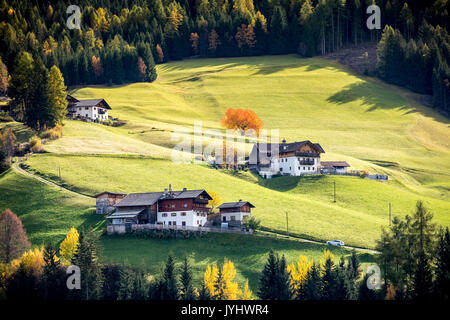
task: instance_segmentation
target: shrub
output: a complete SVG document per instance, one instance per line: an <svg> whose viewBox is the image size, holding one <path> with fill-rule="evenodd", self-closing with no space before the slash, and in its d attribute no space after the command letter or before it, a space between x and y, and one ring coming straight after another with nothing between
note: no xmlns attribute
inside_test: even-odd
<svg viewBox="0 0 450 320"><path fill-rule="evenodd" d="M39 136L43 139L53 140L58 139L62 137L62 126L55 126L55 127L42 132Z"/></svg>
<svg viewBox="0 0 450 320"><path fill-rule="evenodd" d="M113 121L109 119L102 121L101 124L111 126L113 126Z"/></svg>
<svg viewBox="0 0 450 320"><path fill-rule="evenodd" d="M30 141L30 151L34 153L41 153L44 151L41 139L37 137L33 137Z"/></svg>
<svg viewBox="0 0 450 320"><path fill-rule="evenodd" d="M13 120L13 118L11 116L7 115L0 115L0 122L12 122Z"/></svg>

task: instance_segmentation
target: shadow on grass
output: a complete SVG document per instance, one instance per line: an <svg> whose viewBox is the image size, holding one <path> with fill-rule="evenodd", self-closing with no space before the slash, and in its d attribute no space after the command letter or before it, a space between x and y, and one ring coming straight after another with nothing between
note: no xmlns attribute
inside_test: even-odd
<svg viewBox="0 0 450 320"><path fill-rule="evenodd" d="M450 120L440 115L432 109L418 104L418 106L414 106L409 103L392 89L388 87L384 88L383 86L376 83L372 83L367 81L359 81L346 86L340 91L328 97L327 101L334 104L341 105L358 100L362 100L363 105L369 106L366 110L366 112L372 112L381 109L397 109L404 112L403 115L418 113L431 118L442 123L449 124ZM383 94L382 89L386 93L391 92L393 99L386 99L386 94Z"/></svg>

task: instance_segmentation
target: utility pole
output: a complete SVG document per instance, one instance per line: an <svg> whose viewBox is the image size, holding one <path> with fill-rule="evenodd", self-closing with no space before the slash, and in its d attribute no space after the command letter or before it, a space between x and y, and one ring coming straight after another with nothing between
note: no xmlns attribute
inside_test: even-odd
<svg viewBox="0 0 450 320"><path fill-rule="evenodd" d="M288 226L288 212L286 212L286 221L287 235L289 235Z"/></svg>
<svg viewBox="0 0 450 320"><path fill-rule="evenodd" d="M334 181L334 201L333 201L335 204L336 200L336 181Z"/></svg>
<svg viewBox="0 0 450 320"><path fill-rule="evenodd" d="M389 226L391 226L391 203L389 203Z"/></svg>

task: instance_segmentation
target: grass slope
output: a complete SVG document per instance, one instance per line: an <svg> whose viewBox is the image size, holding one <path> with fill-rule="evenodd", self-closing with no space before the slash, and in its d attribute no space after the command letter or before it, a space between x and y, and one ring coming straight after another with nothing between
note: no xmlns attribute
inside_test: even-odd
<svg viewBox="0 0 450 320"><path fill-rule="evenodd" d="M380 231L380 226L388 224L388 202L392 202L394 215L404 215L413 211L417 199L425 199L430 208L435 212L436 220L443 224L450 225L449 216L445 213L448 208L448 202L442 200L420 196L403 188L394 182L382 182L352 177L282 177L269 180L262 180L248 173L233 176L226 171L212 169L202 165L190 164L175 164L167 160L126 156L121 157L111 156L86 156L45 154L31 157L26 163L37 173L58 182L59 168L62 168L62 179L66 187L83 192L94 194L106 190L121 192L144 192L162 190L170 183L174 189L190 188L211 190L219 193L223 201L236 201L241 198L251 201L256 207L252 212L257 217L261 219L264 226L272 229L285 231L285 212L289 212L289 231L310 238L324 240L338 238L351 245L373 247ZM333 183L336 179L337 186L337 203L333 203Z"/></svg>
<svg viewBox="0 0 450 320"><path fill-rule="evenodd" d="M41 245L50 241L54 243L58 243L64 238L71 226L88 228L89 226L96 227L100 227L105 218L95 215L95 202L93 199L81 196L77 197L70 193L46 185L32 178L24 176L15 172L10 169L0 175L0 212L9 207L22 220L29 238L33 245Z"/></svg>
<svg viewBox="0 0 450 320"><path fill-rule="evenodd" d="M203 238L193 239L141 239L118 236L102 237L102 243L107 260L117 262L126 262L133 265L144 266L151 274L158 274L166 261L168 253L172 252L180 268L183 257L189 256L193 269L194 283L199 286L207 265L215 263L222 264L225 258L234 262L237 270L237 279L243 287L245 279L249 279L249 285L255 294L257 291L260 273L267 258L268 251L272 248L280 255L285 255L288 263L296 263L301 254L317 261L322 259L324 249L330 249L335 256L336 262L342 256L348 256L350 252L341 248L321 246L288 240L256 237L257 236L222 234L210 234ZM374 262L373 256L368 254L359 254L362 263Z"/></svg>
<svg viewBox="0 0 450 320"><path fill-rule="evenodd" d="M219 192L223 201L248 200L256 205L255 215L260 218L265 226L280 230L285 230L285 211L289 212L290 231L306 237L321 239L339 238L353 245L373 247L379 235L380 226L387 224L388 201L392 203L394 215L403 215L412 211L418 198L425 200L439 223L450 226L450 134L449 121L419 103L413 94L373 79L354 75L341 65L322 59L302 59L292 56L279 56L220 59L196 59L174 62L158 66L159 77L156 82L107 87L96 86L77 89L72 92L79 99L104 97L112 107L112 115L126 121L123 127L110 127L67 120L63 138L49 143L45 147L50 153L31 157L27 162L33 170L56 181L61 166L63 182L73 189L91 193L106 190L132 192L161 190L170 183L176 188L203 188ZM391 181L384 183L349 177L315 177L303 178L283 177L265 181L249 173L234 174L193 164L178 165L170 161L171 148L180 141L172 138L173 132L182 131L184 138L191 138L192 126L195 120L201 120L204 128L220 130L220 119L228 107L250 108L258 114L267 129L280 129L280 137L289 141L309 139L321 143L325 150L323 160L346 160L354 168L389 174ZM332 186L334 179L337 185L338 202L332 203ZM21 203L23 210L33 212L35 203ZM8 193L3 203L16 202L14 193ZM210 138L205 136L202 143L208 143Z"/></svg>

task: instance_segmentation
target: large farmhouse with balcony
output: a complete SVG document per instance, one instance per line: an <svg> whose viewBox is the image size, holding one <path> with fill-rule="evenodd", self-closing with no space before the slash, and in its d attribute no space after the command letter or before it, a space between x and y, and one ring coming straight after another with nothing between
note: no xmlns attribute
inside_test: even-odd
<svg viewBox="0 0 450 320"><path fill-rule="evenodd" d="M112 225L139 224L156 224L172 226L199 227L204 226L207 221L207 215L209 210L208 201L212 199L210 195L204 190L188 190L185 188L181 191L172 191L170 184L168 189L166 189L162 192L140 193L130 193L114 205L116 211L107 217Z"/></svg>
<svg viewBox="0 0 450 320"><path fill-rule="evenodd" d="M320 154L325 152L319 143L313 143L308 140L290 143L286 143L284 139L281 144L261 143L255 144L250 154L249 161L249 168L255 170L264 178L270 178L275 175L285 175L296 176L318 174L320 165Z"/></svg>
<svg viewBox="0 0 450 320"><path fill-rule="evenodd" d="M67 99L68 103L67 110L68 111L67 116L70 119L87 119L93 121L104 121L108 119L108 110L111 110L111 108L107 102L103 99L99 99L79 100L72 96L68 94Z"/></svg>

